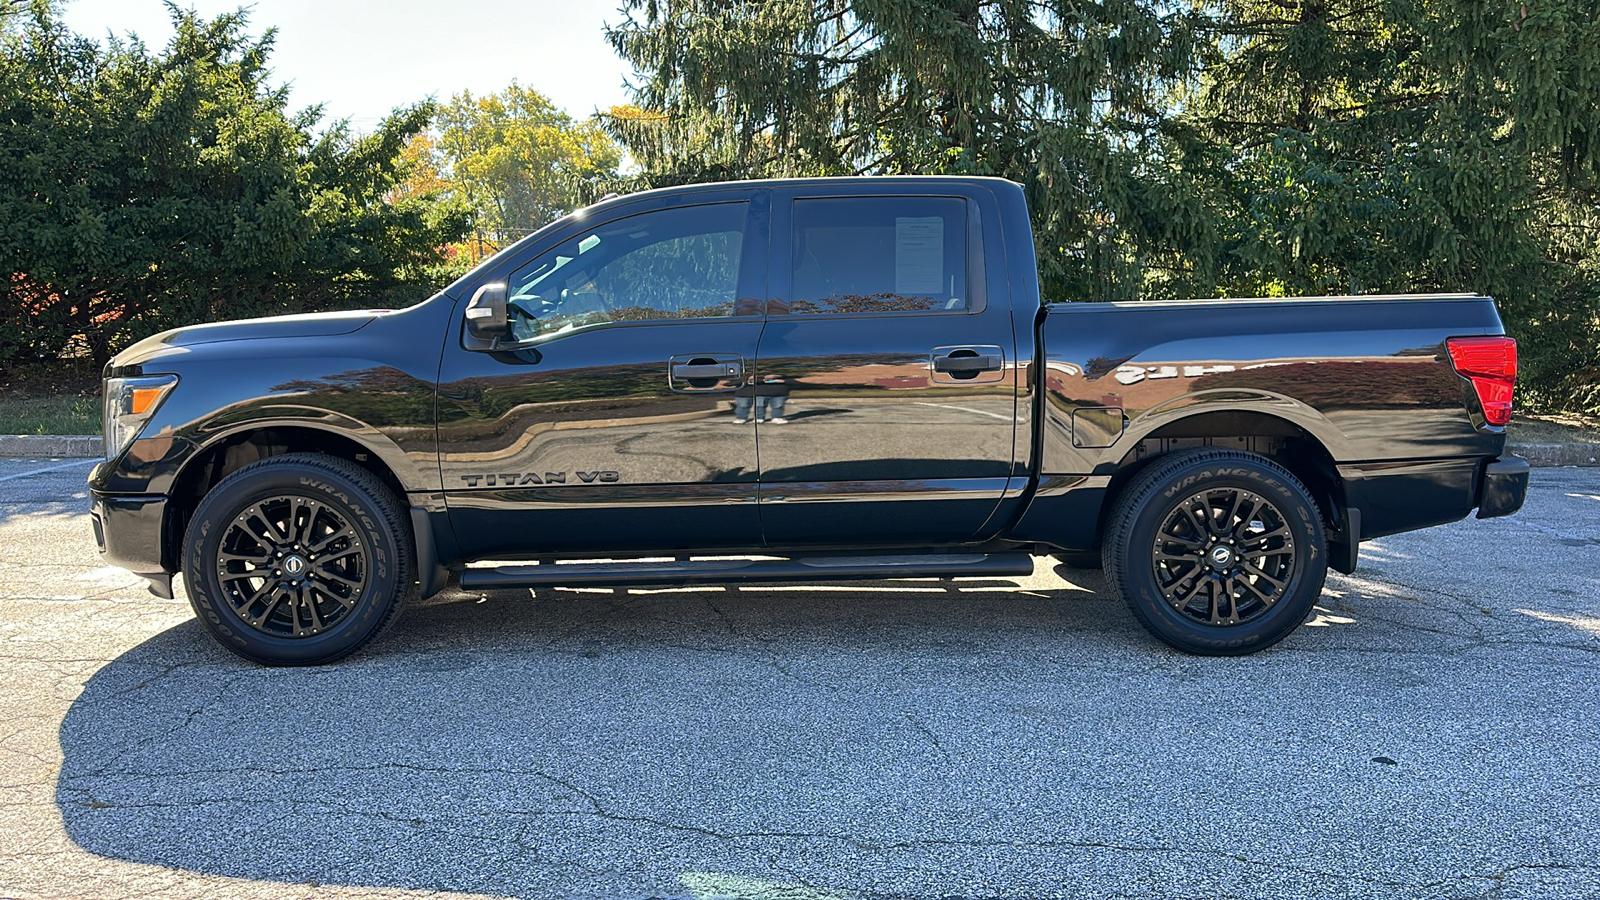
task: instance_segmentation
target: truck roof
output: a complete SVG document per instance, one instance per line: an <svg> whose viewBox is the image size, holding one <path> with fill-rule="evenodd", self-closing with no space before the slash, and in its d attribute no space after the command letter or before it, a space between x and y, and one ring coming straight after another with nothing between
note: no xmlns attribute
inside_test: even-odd
<svg viewBox="0 0 1600 900"><path fill-rule="evenodd" d="M621 201L725 189L750 188L781 188L803 186L809 188L829 188L847 191L857 188L891 182L907 184L926 183L955 183L1020 186L1017 182L992 176L938 175L879 175L875 176L846 176L757 179L695 183L610 195L575 212L587 212Z"/></svg>
<svg viewBox="0 0 1600 900"><path fill-rule="evenodd" d="M1090 307L1136 307L1140 308L1218 305L1259 305L1289 303L1300 304L1398 301L1411 303L1437 301L1442 302L1479 299L1491 300L1487 295L1468 292L1464 293L1404 293L1349 295L1321 295L1266 297L1225 297L1083 302L1046 301L1046 309L1068 311Z"/></svg>

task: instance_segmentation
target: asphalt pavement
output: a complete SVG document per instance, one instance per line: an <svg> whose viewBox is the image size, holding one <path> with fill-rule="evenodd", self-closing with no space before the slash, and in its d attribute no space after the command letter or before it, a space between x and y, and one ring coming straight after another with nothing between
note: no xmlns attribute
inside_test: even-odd
<svg viewBox="0 0 1600 900"><path fill-rule="evenodd" d="M1600 469L1535 469L1529 505L1517 518L1465 522L1367 544L1357 576L1333 576L1313 620L1277 648L1237 660L1185 657L1150 640L1097 575L1038 562L1031 578L726 589L452 592L408 610L385 639L335 667L293 670L254 668L213 645L193 621L186 601L151 598L137 578L98 563L86 515L85 460L0 460L0 897L414 897L453 894L548 898L1501 897L1600 898Z"/></svg>

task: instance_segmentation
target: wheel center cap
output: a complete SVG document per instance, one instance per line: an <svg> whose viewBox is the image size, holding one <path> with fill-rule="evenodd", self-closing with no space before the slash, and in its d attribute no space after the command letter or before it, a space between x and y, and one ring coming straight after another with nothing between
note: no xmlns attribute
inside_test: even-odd
<svg viewBox="0 0 1600 900"><path fill-rule="evenodd" d="M283 563L283 569L285 573L291 576L300 576L307 568L307 561L297 555L293 555L286 558Z"/></svg>
<svg viewBox="0 0 1600 900"><path fill-rule="evenodd" d="M1226 568L1232 564L1234 557L1234 553L1231 548L1224 546L1217 546L1212 549L1209 554L1209 559L1212 565L1217 568Z"/></svg>

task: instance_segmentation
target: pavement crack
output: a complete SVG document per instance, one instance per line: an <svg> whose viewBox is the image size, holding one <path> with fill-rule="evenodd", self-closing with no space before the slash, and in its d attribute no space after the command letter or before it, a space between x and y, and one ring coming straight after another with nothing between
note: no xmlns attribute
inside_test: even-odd
<svg viewBox="0 0 1600 900"><path fill-rule="evenodd" d="M1514 873L1531 870L1554 871L1600 871L1600 864L1531 862L1508 865L1486 875L1476 876L1465 876L1451 880L1434 882L1418 885L1423 888L1439 887L1466 880L1488 880L1496 883L1488 890L1475 896L1472 900L1493 900L1501 895L1508 886L1506 882Z"/></svg>
<svg viewBox="0 0 1600 900"><path fill-rule="evenodd" d="M705 599L707 605L718 617L722 622L728 635L732 636L737 636L737 632L732 620L726 612L716 604L711 595L708 594Z"/></svg>
<svg viewBox="0 0 1600 900"><path fill-rule="evenodd" d="M925 736L941 758L948 764L952 761L950 756L941 743L936 732L924 722L909 712L904 712L903 716L913 727Z"/></svg>

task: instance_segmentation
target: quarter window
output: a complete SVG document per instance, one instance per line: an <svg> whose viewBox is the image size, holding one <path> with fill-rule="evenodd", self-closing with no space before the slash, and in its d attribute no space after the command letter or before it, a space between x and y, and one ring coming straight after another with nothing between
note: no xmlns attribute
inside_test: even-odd
<svg viewBox="0 0 1600 900"><path fill-rule="evenodd" d="M759 314L759 308L743 309L737 297L747 204L740 202L677 208L645 213L616 220L575 236L543 254L508 278L508 311L515 340L526 340L614 322Z"/></svg>
<svg viewBox="0 0 1600 900"><path fill-rule="evenodd" d="M797 200L793 207L792 298L786 311L779 302L770 311L794 314L957 311L968 309L966 258L966 200L949 197L864 197Z"/></svg>

